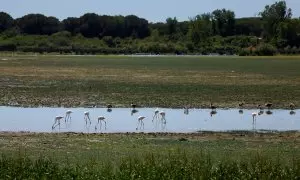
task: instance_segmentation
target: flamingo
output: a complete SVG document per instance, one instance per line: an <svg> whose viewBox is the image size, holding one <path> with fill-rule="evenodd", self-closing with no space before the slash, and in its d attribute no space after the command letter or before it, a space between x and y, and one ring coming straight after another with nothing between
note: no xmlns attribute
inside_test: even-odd
<svg viewBox="0 0 300 180"><path fill-rule="evenodd" d="M256 121L257 115L260 113L254 112L250 115L252 115L253 121L253 130L257 129L256 128Z"/></svg>
<svg viewBox="0 0 300 180"><path fill-rule="evenodd" d="M90 125L91 123L90 116L89 115L89 111L85 111L84 114L84 119L87 125L87 120L89 120Z"/></svg>
<svg viewBox="0 0 300 180"><path fill-rule="evenodd" d="M71 114L74 112L70 110L67 110L66 113L65 119L65 123L69 121L70 120L71 122Z"/></svg>
<svg viewBox="0 0 300 180"><path fill-rule="evenodd" d="M97 127L99 123L100 125L100 129L102 129L102 122L104 122L105 124L105 130L106 128L106 122L105 119L107 119L103 116L100 116L97 118L98 122L96 126L95 125L95 130L97 130Z"/></svg>
<svg viewBox="0 0 300 180"><path fill-rule="evenodd" d="M189 113L189 106L185 106L184 109L184 114L188 115Z"/></svg>
<svg viewBox="0 0 300 180"><path fill-rule="evenodd" d="M166 117L166 113L164 111L160 111L159 113L161 117L161 120L165 122L166 120L165 115Z"/></svg>
<svg viewBox="0 0 300 180"><path fill-rule="evenodd" d="M143 120L147 117L143 116L139 116L138 119L138 124L136 130L138 130L139 128L139 124L140 126L140 130L143 126L143 130L144 128L144 124Z"/></svg>
<svg viewBox="0 0 300 180"><path fill-rule="evenodd" d="M152 121L153 123L154 119L158 119L159 109L157 107L154 112L154 115Z"/></svg>
<svg viewBox="0 0 300 180"><path fill-rule="evenodd" d="M52 130L58 126L60 127L60 123L61 119L65 118L62 116L56 116L54 120L54 124L52 126Z"/></svg>

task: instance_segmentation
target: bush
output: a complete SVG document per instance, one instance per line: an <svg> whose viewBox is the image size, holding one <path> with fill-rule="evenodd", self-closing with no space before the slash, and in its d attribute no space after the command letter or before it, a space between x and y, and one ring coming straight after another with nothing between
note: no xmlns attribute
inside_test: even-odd
<svg viewBox="0 0 300 180"><path fill-rule="evenodd" d="M16 45L12 42L8 42L10 41L6 42L1 42L0 45L0 51L15 51L16 49Z"/></svg>
<svg viewBox="0 0 300 180"><path fill-rule="evenodd" d="M277 52L276 48L270 44L264 43L266 44L261 44L258 46L257 47L255 51L256 54L260 56L272 56L276 54Z"/></svg>

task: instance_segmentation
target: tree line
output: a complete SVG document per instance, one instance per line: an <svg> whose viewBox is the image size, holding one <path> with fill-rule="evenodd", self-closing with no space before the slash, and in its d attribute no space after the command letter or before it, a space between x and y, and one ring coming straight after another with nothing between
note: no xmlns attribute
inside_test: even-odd
<svg viewBox="0 0 300 180"><path fill-rule="evenodd" d="M197 15L187 21L180 22L175 18L167 18L165 22L149 23L147 20L134 15L122 16L116 16L100 15L93 13L87 13L80 17L70 17L61 21L54 17L50 17L40 14L29 14L17 19L13 19L8 13L0 12L0 50L5 51L55 52L84 54L89 53L95 54L124 53L175 53L179 54L194 53L210 54L208 53L228 54L251 55L273 55L277 53L290 54L296 54L300 53L300 18L292 18L292 10L288 8L285 1L278 1L273 4L264 6L258 17L240 18L236 18L234 12L226 9L218 9L208 13Z"/></svg>

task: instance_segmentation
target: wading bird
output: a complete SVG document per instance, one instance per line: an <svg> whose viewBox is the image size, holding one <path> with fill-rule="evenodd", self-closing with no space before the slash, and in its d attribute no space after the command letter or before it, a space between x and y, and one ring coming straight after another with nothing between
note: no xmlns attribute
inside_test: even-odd
<svg viewBox="0 0 300 180"><path fill-rule="evenodd" d="M138 119L138 124L136 130L140 129L144 129L144 124L143 120L147 117L143 116L139 116Z"/></svg>
<svg viewBox="0 0 300 180"><path fill-rule="evenodd" d="M58 125L60 129L61 118L62 119L65 117L61 116L56 116L54 120L54 124L52 126L52 130L56 128Z"/></svg>
<svg viewBox="0 0 300 180"><path fill-rule="evenodd" d="M161 117L161 120L165 120L166 113L164 111L160 111L159 113Z"/></svg>
<svg viewBox="0 0 300 180"><path fill-rule="evenodd" d="M132 109L134 109L138 106L137 105L132 103L131 105Z"/></svg>
<svg viewBox="0 0 300 180"><path fill-rule="evenodd" d="M211 103L210 104L210 108L213 110L217 108L217 106L216 106Z"/></svg>
<svg viewBox="0 0 300 180"><path fill-rule="evenodd" d="M295 108L295 104L294 103L290 103L289 108L290 106L290 110L294 110Z"/></svg>
<svg viewBox="0 0 300 180"><path fill-rule="evenodd" d="M258 115L262 115L264 112L263 108L260 104L256 107L260 110L259 111Z"/></svg>
<svg viewBox="0 0 300 180"><path fill-rule="evenodd" d="M189 106L185 106L184 109L184 114L187 115L189 114Z"/></svg>
<svg viewBox="0 0 300 180"><path fill-rule="evenodd" d="M166 118L166 113L164 111L160 111L159 114L160 114L162 123L166 123L166 119L165 116Z"/></svg>
<svg viewBox="0 0 300 180"><path fill-rule="evenodd" d="M239 106L239 113L242 114L243 114L243 111L244 103L242 102L238 104Z"/></svg>
<svg viewBox="0 0 300 180"><path fill-rule="evenodd" d="M272 103L266 103L265 106L269 109L271 109L272 105Z"/></svg>
<svg viewBox="0 0 300 180"><path fill-rule="evenodd" d="M256 130L256 120L258 113L256 112L254 112L250 115L252 115L253 125L253 130Z"/></svg>
<svg viewBox="0 0 300 180"><path fill-rule="evenodd" d="M111 109L112 107L112 105L111 104L107 104L107 109Z"/></svg>
<svg viewBox="0 0 300 180"><path fill-rule="evenodd" d="M84 119L87 125L87 121L89 120L89 124L91 124L90 115L89 117L89 113L90 112L86 111L84 113Z"/></svg>
<svg viewBox="0 0 300 180"><path fill-rule="evenodd" d="M153 121L158 119L159 117L159 109L157 107L154 112L154 115L152 121L153 123Z"/></svg>
<svg viewBox="0 0 300 180"><path fill-rule="evenodd" d="M97 130L97 127L100 123L100 131L102 128L102 122L104 122L105 124L105 131L106 129L106 122L105 119L107 119L103 116L99 116L97 119L98 122L96 126L95 125L95 130Z"/></svg>
<svg viewBox="0 0 300 180"><path fill-rule="evenodd" d="M107 112L112 112L112 106L113 105L109 104L107 106Z"/></svg>
<svg viewBox="0 0 300 180"><path fill-rule="evenodd" d="M244 103L242 102L238 104L240 109L243 109L244 105Z"/></svg>
<svg viewBox="0 0 300 180"><path fill-rule="evenodd" d="M67 110L66 113L65 119L65 123L69 121L70 120L71 122L71 114L74 112L70 110Z"/></svg>

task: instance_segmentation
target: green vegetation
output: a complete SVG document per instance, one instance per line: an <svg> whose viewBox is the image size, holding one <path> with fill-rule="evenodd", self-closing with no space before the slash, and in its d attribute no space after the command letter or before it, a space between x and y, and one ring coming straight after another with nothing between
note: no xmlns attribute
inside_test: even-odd
<svg viewBox="0 0 300 180"><path fill-rule="evenodd" d="M300 60L298 56L256 57L197 57L171 56L149 57L124 56L29 56L1 56L0 61L0 101L2 105L43 106L87 106L92 105L105 106L109 103L116 107L127 107L133 102L143 107L181 107L188 105L195 107L208 107L211 102L220 107L237 107L239 102L245 102L245 107L252 108L267 102L272 102L275 108L287 108L291 102L299 106L300 102L299 80L300 72Z"/></svg>
<svg viewBox="0 0 300 180"><path fill-rule="evenodd" d="M216 53L221 55L226 54L237 54L245 56L269 55L282 54L300 54L300 18L292 18L292 10L288 8L285 1L279 1L267 6L259 13L261 17L239 18L235 18L235 13L229 10L223 9L217 9L210 13L206 13L195 16L188 21L178 22L176 18L167 18L166 22L150 23L146 20L133 15L123 16L116 16L98 15L94 13L87 13L79 17L70 17L60 21L54 17L47 17L41 14L29 14L17 19L13 19L10 15L4 12L0 12L0 51L11 51L28 52L49 53L51 52L73 54L132 54L136 53L159 54L205 54Z"/></svg>
<svg viewBox="0 0 300 180"><path fill-rule="evenodd" d="M216 133L205 132L192 134L74 134L70 133L60 134L1 133L0 138L0 147L2 156L0 160L0 179L7 179L73 179L184 179L203 178L230 179L234 178L241 179L296 179L300 177L300 170L299 133L291 132L276 134L254 134L244 132Z"/></svg>

